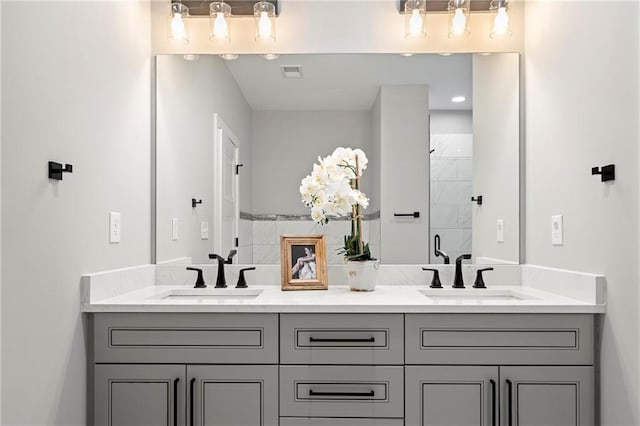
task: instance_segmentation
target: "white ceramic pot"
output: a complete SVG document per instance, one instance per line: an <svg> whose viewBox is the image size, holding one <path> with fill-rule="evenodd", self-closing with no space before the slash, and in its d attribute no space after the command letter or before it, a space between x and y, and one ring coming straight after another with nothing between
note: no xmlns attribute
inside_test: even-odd
<svg viewBox="0 0 640 426"><path fill-rule="evenodd" d="M379 267L379 260L357 261L353 261L345 260L347 272L347 282L351 291L373 291L375 288Z"/></svg>

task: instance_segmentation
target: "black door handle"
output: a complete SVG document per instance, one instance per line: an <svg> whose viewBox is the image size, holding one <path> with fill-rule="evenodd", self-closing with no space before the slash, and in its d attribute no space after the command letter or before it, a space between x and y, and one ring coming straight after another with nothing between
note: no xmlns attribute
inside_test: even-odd
<svg viewBox="0 0 640 426"><path fill-rule="evenodd" d="M492 395L491 404L491 410L492 426L497 426L496 423L496 382L492 379L490 379L491 391Z"/></svg>
<svg viewBox="0 0 640 426"><path fill-rule="evenodd" d="M173 420L174 426L178 426L178 419L177 421L178 413L177 415L178 407L178 388L179 378L176 378L173 383Z"/></svg>
<svg viewBox="0 0 640 426"><path fill-rule="evenodd" d="M506 378L507 390L507 397L508 399L507 403L508 417L508 426L512 426L513 424L513 412L512 391L512 384L511 380L507 379Z"/></svg>
<svg viewBox="0 0 640 426"><path fill-rule="evenodd" d="M310 337L309 340L311 342L337 343L360 343L364 342L373 343L375 342L375 337L365 338L320 338Z"/></svg>
<svg viewBox="0 0 640 426"><path fill-rule="evenodd" d="M190 426L194 426L194 402L195 394L194 396L196 378L192 378L190 382Z"/></svg>
<svg viewBox="0 0 640 426"><path fill-rule="evenodd" d="M374 397L376 393L372 390L368 392L318 392L313 390L309 390L309 396L340 396L363 397Z"/></svg>

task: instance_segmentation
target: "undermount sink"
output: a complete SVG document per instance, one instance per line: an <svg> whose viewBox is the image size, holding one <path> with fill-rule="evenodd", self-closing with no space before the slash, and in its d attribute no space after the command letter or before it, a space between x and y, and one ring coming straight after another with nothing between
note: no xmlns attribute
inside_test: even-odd
<svg viewBox="0 0 640 426"><path fill-rule="evenodd" d="M467 288L465 289L431 289L417 290L423 295L435 301L439 301L453 303L457 302L462 303L466 301L479 303L514 302L525 300L535 300L536 298L532 296L516 291L508 289L481 289Z"/></svg>
<svg viewBox="0 0 640 426"><path fill-rule="evenodd" d="M203 300L227 302L234 302L243 300L254 299L262 293L263 289L241 289L231 288L227 289L205 288L191 288L189 289L174 289L155 295L150 299L173 301L203 301Z"/></svg>

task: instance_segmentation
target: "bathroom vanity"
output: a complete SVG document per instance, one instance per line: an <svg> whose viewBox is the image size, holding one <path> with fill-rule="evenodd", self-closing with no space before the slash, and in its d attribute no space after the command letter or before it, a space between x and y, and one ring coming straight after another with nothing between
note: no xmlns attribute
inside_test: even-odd
<svg viewBox="0 0 640 426"><path fill-rule="evenodd" d="M605 306L525 287L490 289L486 294L474 289L462 290L461 297L450 296L451 289L442 289L442 297L420 286L380 286L374 293L355 293L337 285L324 292L281 292L277 286L254 287L251 293L237 289L206 289L197 296L186 286L160 286L155 285L100 300L85 299L84 310L92 315L95 425L146 424L187 425L375 426L418 425L594 425L595 361L594 320Z"/></svg>

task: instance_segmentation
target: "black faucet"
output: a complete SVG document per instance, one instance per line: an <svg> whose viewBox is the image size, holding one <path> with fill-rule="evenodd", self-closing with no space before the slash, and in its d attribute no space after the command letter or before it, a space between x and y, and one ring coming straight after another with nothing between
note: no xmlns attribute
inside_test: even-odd
<svg viewBox="0 0 640 426"><path fill-rule="evenodd" d="M232 264L232 258L237 252L237 250L233 249L229 252L227 259L224 258L217 254L209 254L209 259L218 259L218 267L216 283L215 288L227 288L226 281L224 270L224 264Z"/></svg>
<svg viewBox="0 0 640 426"><path fill-rule="evenodd" d="M437 233L434 238L434 253L436 257L443 257L444 261L444 264L448 264L450 263L450 259L448 255L444 252L440 250L440 237Z"/></svg>
<svg viewBox="0 0 640 426"><path fill-rule="evenodd" d="M463 279L462 270L461 265L462 267L462 261L471 259L471 254L462 254L456 258L455 274L454 281L452 288L465 288Z"/></svg>
<svg viewBox="0 0 640 426"><path fill-rule="evenodd" d="M186 270L195 271L198 273L194 288L205 288L207 287L203 278L203 272L201 268L186 267Z"/></svg>

